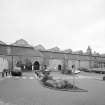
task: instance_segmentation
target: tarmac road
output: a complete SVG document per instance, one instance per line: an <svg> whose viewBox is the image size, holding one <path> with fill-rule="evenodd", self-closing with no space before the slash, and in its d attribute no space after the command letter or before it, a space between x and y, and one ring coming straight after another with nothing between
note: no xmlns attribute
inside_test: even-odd
<svg viewBox="0 0 105 105"><path fill-rule="evenodd" d="M103 81L97 78L101 78L103 76L101 75L95 74L83 73L79 74L77 79L76 80L76 84L81 88L88 90L88 92L76 92L58 91L52 90L41 86L41 85L37 79L35 78L34 73L26 73L20 78L10 77L0 80L0 101L1 101L0 105L105 105L105 81ZM54 75L57 76L59 76L59 74Z"/></svg>

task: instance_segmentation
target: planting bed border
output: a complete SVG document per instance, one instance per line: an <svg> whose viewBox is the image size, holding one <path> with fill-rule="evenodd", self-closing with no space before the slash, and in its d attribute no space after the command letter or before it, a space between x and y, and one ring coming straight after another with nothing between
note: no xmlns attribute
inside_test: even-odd
<svg viewBox="0 0 105 105"><path fill-rule="evenodd" d="M75 88L70 89L72 88L66 89L62 89L54 87L51 87L44 84L44 82L40 81L41 85L44 87L55 90L59 91L63 91L74 92L88 92L88 90L82 89L77 87Z"/></svg>
<svg viewBox="0 0 105 105"><path fill-rule="evenodd" d="M39 81L42 86L47 88L59 91L63 91L74 92L89 92L87 90L83 89L80 88L74 85L71 85L74 87L70 88L72 87L66 88L61 88L50 86L52 85L51 83L49 87L47 84L46 86L46 81L48 80L52 80L52 77L49 76L49 74L44 74L44 77L41 79ZM36 73L39 78L40 78L39 75L39 73Z"/></svg>

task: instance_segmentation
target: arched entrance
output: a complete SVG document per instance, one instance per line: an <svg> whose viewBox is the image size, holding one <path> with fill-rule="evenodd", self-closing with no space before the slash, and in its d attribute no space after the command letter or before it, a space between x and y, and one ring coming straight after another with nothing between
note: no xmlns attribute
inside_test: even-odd
<svg viewBox="0 0 105 105"><path fill-rule="evenodd" d="M35 61L34 64L34 70L39 70L40 69L40 65L38 61Z"/></svg>
<svg viewBox="0 0 105 105"><path fill-rule="evenodd" d="M58 65L58 70L61 70L62 69L61 65Z"/></svg>
<svg viewBox="0 0 105 105"><path fill-rule="evenodd" d="M7 59L0 57L0 71L1 73L4 69L8 69L8 65L9 67Z"/></svg>

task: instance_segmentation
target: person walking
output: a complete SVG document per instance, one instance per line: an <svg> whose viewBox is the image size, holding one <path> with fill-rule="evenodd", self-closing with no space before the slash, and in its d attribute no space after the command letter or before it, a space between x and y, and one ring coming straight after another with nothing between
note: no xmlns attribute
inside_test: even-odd
<svg viewBox="0 0 105 105"><path fill-rule="evenodd" d="M72 73L75 74L75 65L72 65Z"/></svg>
<svg viewBox="0 0 105 105"><path fill-rule="evenodd" d="M73 88L75 88L75 74L74 76L75 72L75 65L72 65L72 69L73 77Z"/></svg>
<svg viewBox="0 0 105 105"><path fill-rule="evenodd" d="M2 72L2 77L4 77L4 69Z"/></svg>

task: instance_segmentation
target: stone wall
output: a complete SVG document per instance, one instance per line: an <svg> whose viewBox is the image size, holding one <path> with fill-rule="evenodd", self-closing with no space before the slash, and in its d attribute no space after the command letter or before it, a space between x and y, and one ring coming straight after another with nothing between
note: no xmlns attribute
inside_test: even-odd
<svg viewBox="0 0 105 105"><path fill-rule="evenodd" d="M80 68L90 68L90 64L89 61L83 60L84 61L80 61Z"/></svg>
<svg viewBox="0 0 105 105"><path fill-rule="evenodd" d="M45 65L51 67L56 67L54 68L58 69L58 66L61 65L63 69L64 64L66 64L66 68L69 69L71 69L72 65L75 65L76 69L80 68L79 67L89 68L100 67L105 67L105 57L100 56L96 56L83 54L79 54L67 53L61 52L45 51L38 51L38 53L36 53L36 56L33 51L35 50L31 47L20 47L5 45L0 45L0 57L3 57L1 58L0 59L1 64L0 62L1 65L4 59L4 62L8 62L8 68L11 69L12 69L12 66L16 66L16 65L18 61L22 61L23 65L24 63L25 65L26 61L30 61L33 66L36 61L38 62L40 66L44 66ZM25 56L24 53L26 54ZM37 54L40 53L42 54ZM26 53L24 52L28 52Z"/></svg>
<svg viewBox="0 0 105 105"><path fill-rule="evenodd" d="M68 69L72 69L72 65L75 65L75 67L77 70L80 66L80 61L76 60L68 60Z"/></svg>
<svg viewBox="0 0 105 105"><path fill-rule="evenodd" d="M55 68L53 69L58 70L58 67L60 64L62 69L63 67L63 60L57 59L49 59L49 65L47 65L51 68Z"/></svg>

